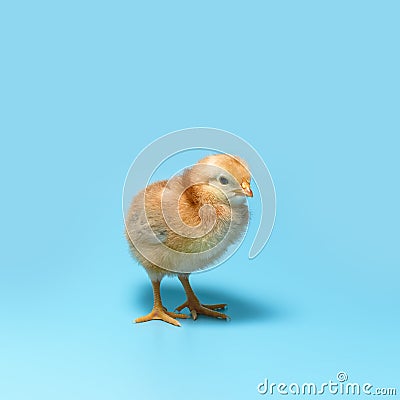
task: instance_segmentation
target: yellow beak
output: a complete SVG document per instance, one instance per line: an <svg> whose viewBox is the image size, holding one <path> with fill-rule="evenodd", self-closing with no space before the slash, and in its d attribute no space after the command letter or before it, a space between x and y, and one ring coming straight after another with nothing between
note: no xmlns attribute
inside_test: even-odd
<svg viewBox="0 0 400 400"><path fill-rule="evenodd" d="M249 197L253 197L253 193L250 187L250 183L246 181L243 181L241 184L241 186L245 195Z"/></svg>

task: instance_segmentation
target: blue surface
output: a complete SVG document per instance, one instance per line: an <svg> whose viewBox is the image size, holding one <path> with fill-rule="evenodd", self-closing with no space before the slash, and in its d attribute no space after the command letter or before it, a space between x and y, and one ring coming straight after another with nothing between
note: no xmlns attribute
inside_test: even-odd
<svg viewBox="0 0 400 400"><path fill-rule="evenodd" d="M266 378L276 382L325 382L345 370L351 381L370 382L376 386L399 388L399 179L399 2L345 1L259 2L237 5L227 2L136 4L129 2L38 2L6 2L0 6L1 67L1 165L2 175L0 304L1 314L0 398L7 400L88 399L257 399L257 385ZM131 321L151 309L151 288L146 274L131 260L123 235L121 192L126 172L139 150L162 134L192 126L212 126L230 131L250 142L264 158L275 182L278 208L275 229L264 252L251 262L247 258L253 226L240 251L221 267L193 278L193 286L204 302L228 302L232 322L208 320L183 321L181 329L158 322L135 325ZM185 299L178 281L167 280L162 289L166 306L174 307ZM250 205L256 214L257 200Z"/></svg>

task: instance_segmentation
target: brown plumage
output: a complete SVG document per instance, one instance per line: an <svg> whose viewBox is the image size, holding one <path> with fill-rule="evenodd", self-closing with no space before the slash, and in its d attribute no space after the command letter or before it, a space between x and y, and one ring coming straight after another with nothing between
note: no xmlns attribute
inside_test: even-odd
<svg viewBox="0 0 400 400"><path fill-rule="evenodd" d="M143 190L133 199L126 221L126 236L133 256L146 270L152 282L154 295L154 309L146 316L136 319L136 323L156 319L160 319L175 325L180 326L176 318L188 318L187 315L167 311L162 305L160 293L160 282L165 275L177 275L182 284L187 296L187 301L176 309L180 311L187 306L195 320L199 314L225 319L227 315L214 310L225 308L226 304L202 305L195 295L189 283L189 274L206 268L220 259L229 247L242 238L248 223L248 211L245 196L253 196L250 186L251 176L246 162L238 157L225 154L218 154L203 158L181 175L151 184Z"/></svg>

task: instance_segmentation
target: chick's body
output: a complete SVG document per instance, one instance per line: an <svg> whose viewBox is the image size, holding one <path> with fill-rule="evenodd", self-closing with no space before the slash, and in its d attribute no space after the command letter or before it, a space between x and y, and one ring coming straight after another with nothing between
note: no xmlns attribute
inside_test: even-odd
<svg viewBox="0 0 400 400"><path fill-rule="evenodd" d="M201 305L190 286L188 277L191 272L201 270L218 261L230 245L241 239L247 227L249 215L245 196L252 196L249 171L244 161L234 156L220 154L204 158L181 175L149 185L133 199L126 221L126 236L133 256L146 270L153 284L155 302L153 310L149 315L135 320L141 322L153 319L162 319L175 325L180 325L174 318L186 318L185 314L168 313L162 305L159 290L160 282L165 275L177 275L181 281L186 292L188 300L177 310L188 306L195 320L198 313L226 319L226 315L213 310L226 305Z"/></svg>

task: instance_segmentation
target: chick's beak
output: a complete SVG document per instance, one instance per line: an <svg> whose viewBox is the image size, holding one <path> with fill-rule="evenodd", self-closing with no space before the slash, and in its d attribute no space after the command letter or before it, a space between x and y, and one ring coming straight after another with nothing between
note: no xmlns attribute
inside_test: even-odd
<svg viewBox="0 0 400 400"><path fill-rule="evenodd" d="M250 187L250 183L246 181L243 181L241 185L242 188L245 195L249 197L253 197L253 193Z"/></svg>

